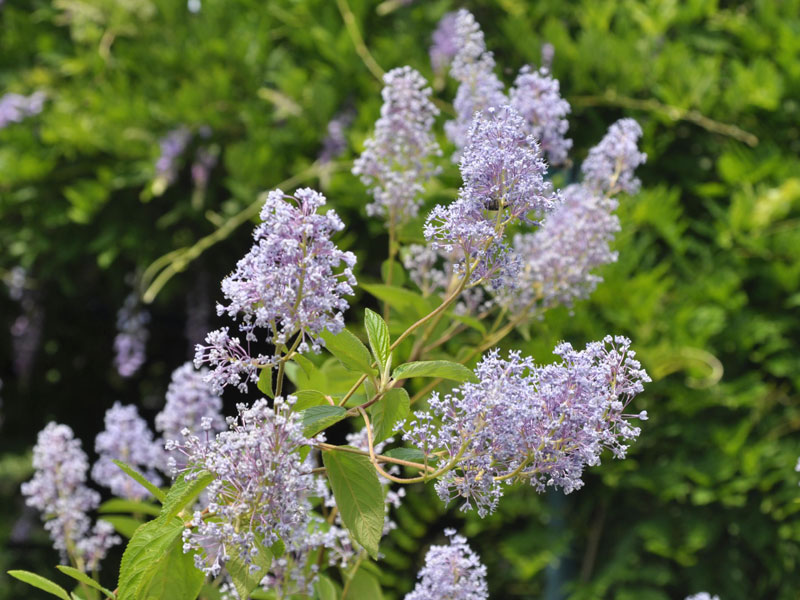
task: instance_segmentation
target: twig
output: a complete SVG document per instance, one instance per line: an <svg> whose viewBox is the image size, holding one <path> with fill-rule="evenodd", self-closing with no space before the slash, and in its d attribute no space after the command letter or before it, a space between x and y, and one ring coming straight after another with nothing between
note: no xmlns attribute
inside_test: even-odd
<svg viewBox="0 0 800 600"><path fill-rule="evenodd" d="M359 56L368 69L379 81L383 80L384 71L376 61L365 44L357 25L355 17L346 0L337 0L337 5L341 14L347 30L356 51Z"/></svg>

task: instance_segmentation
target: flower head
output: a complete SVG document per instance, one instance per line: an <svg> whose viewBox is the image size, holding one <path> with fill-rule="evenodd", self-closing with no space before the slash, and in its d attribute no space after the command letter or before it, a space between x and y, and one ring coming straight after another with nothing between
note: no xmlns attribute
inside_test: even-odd
<svg viewBox="0 0 800 600"><path fill-rule="evenodd" d="M431 158L440 155L441 151L432 132L434 120L439 111L430 100L432 91L423 77L411 67L406 66L392 70L384 75L383 102L380 119L376 122L374 136L365 142L365 150L355 162L352 174L360 175L363 183L368 186L374 200L367 207L368 214L386 217L400 223L416 216L425 184L438 171Z"/></svg>
<svg viewBox="0 0 800 600"><path fill-rule="evenodd" d="M471 550L464 537L456 534L455 530L448 529L444 532L450 539L449 545L437 545L431 546L425 557L425 564L418 574L419 580L413 591L406 595L404 600L486 600L488 596L488 589L486 581L486 569L475 552Z"/></svg>
<svg viewBox="0 0 800 600"><path fill-rule="evenodd" d="M42 111L46 97L45 92L37 91L29 96L25 96L17 93L8 93L0 97L0 129L2 129L10 123L20 122L26 118L38 114Z"/></svg>
<svg viewBox="0 0 800 600"><path fill-rule="evenodd" d="M432 35L432 44L429 50L429 55L434 72L438 74L443 73L453 60L457 54L459 49L458 42L458 34L457 27L458 13L454 11L445 14L438 22L436 29Z"/></svg>
<svg viewBox="0 0 800 600"><path fill-rule="evenodd" d="M592 148L581 166L584 185L610 196L622 191L634 195L640 187L640 182L634 175L635 169L646 161L647 155L638 150L637 141L642 135L641 127L634 119L624 118L611 125L607 133L598 145Z"/></svg>
<svg viewBox="0 0 800 600"><path fill-rule="evenodd" d="M144 363L146 358L145 350L149 334L147 327L150 317L148 312L141 308L137 293L132 293L127 296L123 305L117 313L117 334L114 340L114 348L115 352L114 363L120 375L124 377L130 377L135 374Z"/></svg>
<svg viewBox="0 0 800 600"><path fill-rule="evenodd" d="M192 139L192 132L186 127L180 127L170 131L159 140L160 154L155 164L156 176L164 181L163 187L166 187L174 182L178 174L178 160Z"/></svg>
<svg viewBox="0 0 800 600"><path fill-rule="evenodd" d="M536 366L530 358L522 358L518 352L510 352L508 359L502 359L496 349L486 355L476 368L477 383L466 382L444 397L434 394L429 401L430 410L416 413L414 422L404 436L431 457L435 455L453 467L437 483L437 492L444 501L459 497L464 500L463 509L475 506L481 516L493 511L502 493L502 486L514 480L527 481L541 492L548 486L561 487L566 494L583 486L581 478L584 467L599 464L602 451L608 447L617 458L624 458L628 442L639 436L639 429L630 425L628 419L638 417L646 420L646 414L629 415L622 412L650 379L636 360L626 338L607 336L603 341L590 343L581 351L576 351L568 344L560 344L554 351L562 360L553 365Z"/></svg>
<svg viewBox="0 0 800 600"><path fill-rule="evenodd" d="M706 592L700 592L689 596L684 599L687 600L720 600L719 596L715 595L713 596Z"/></svg>
<svg viewBox="0 0 800 600"><path fill-rule="evenodd" d="M159 484L160 480L153 468L163 463L163 455L159 444L154 441L152 432L134 405L123 405L116 401L113 406L107 410L104 418L105 430L97 435L95 442L95 450L100 457L92 468L91 475L96 482L111 489L112 493L120 497L135 500L140 500L149 496L149 492L140 484L132 479L112 461L119 460L142 472L152 482Z"/></svg>
<svg viewBox="0 0 800 600"><path fill-rule="evenodd" d="M80 443L68 426L50 422L39 434L33 453L34 478L22 485L21 490L26 499L26 504L39 510L46 519L45 526L61 555L62 563L71 555L86 571L96 569L110 547L121 542L120 538L113 534L113 528L108 522L98 521L93 527L86 513L98 507L101 495L85 486L88 461Z"/></svg>

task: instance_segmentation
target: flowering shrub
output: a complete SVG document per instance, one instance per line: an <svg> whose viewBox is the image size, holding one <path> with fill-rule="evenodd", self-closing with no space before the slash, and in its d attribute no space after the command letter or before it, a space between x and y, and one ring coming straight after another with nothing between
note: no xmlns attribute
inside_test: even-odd
<svg viewBox="0 0 800 600"><path fill-rule="evenodd" d="M621 195L639 190L634 171L646 159L636 146L642 130L631 118L616 122L582 164L582 180L559 191L551 181L547 164L566 164L571 141L565 138L569 109L547 67L524 67L507 97L475 17L461 9L438 32L436 57L438 69L449 61L451 76L459 82L453 119L444 124L463 182L451 202L434 207L423 226L426 245L403 245L397 232L417 215L426 189L439 171L441 151L434 129L438 112L424 77L409 66L385 74L382 114L353 169L374 197L365 212L384 221L390 237L383 284L360 284L382 306L382 315L366 308L362 327L345 326L345 314L357 286L355 254L338 248L336 237L346 226L321 193L310 188L271 191L264 201L252 247L221 282L223 301L216 309L234 324L211 332L196 349L194 364L177 368L156 425L159 441L134 406L113 405L94 444L100 457L91 470L92 478L118 496L99 509L131 513L128 521L98 521L91 531L89 512L99 507L99 495L84 485L88 462L70 428L50 423L40 435L35 452L36 475L22 489L29 505L38 508L66 565L61 570L81 583L80 597L192 599L218 593L227 598L369 598L381 596L374 571L383 535L395 527L387 513L402 502L404 485L431 482L442 501L483 516L495 511L507 486L526 483L540 492L552 487L568 494L582 487L584 469L598 465L606 448L620 460L641 431L632 421L648 418L629 406L650 380L626 337L609 335L577 351L567 342L556 345L554 365L512 350L505 359L496 346L518 326L556 306L590 294L599 279L593 268L617 259L609 245L620 225L613 214ZM450 546L432 546L410 599L487 599L486 569L463 537L449 530ZM147 319L133 298L120 310L117 363L120 375L129 376L143 363ZM157 168L162 188L174 180L175 162L185 151L192 134L181 128L163 138ZM128 538L115 590L101 587L96 573L107 550L120 541L108 523ZM251 404L239 403L223 425L220 394L228 387L244 393L253 385L263 396ZM13 576L68 600L67 590L32 573L14 570ZM484 335L481 344L452 351L469 327ZM353 423L345 444L336 443L345 420ZM405 288L400 255L415 285ZM131 528L141 514L155 517Z"/></svg>

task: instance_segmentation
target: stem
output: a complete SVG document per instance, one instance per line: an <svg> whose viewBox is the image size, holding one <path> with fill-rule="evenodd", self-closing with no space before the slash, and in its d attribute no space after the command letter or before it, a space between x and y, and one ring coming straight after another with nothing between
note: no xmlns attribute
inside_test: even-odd
<svg viewBox="0 0 800 600"><path fill-rule="evenodd" d="M375 458L380 462L396 464L422 470L426 469L425 465L411 461L395 458L379 454L375 454ZM316 444L316 447L321 449L346 452L366 456L370 456L369 452L358 449L345 446L338 446L322 442ZM428 470L433 470L433 467L427 467Z"/></svg>
<svg viewBox="0 0 800 600"><path fill-rule="evenodd" d="M389 232L389 246L388 251L386 285L391 287L393 276L394 261L397 249L396 246L396 235L395 212L395 208L390 209ZM390 310L389 302L385 300L384 304L383 317L388 323Z"/></svg>
<svg viewBox="0 0 800 600"><path fill-rule="evenodd" d="M337 5L341 14L347 30L356 51L359 56L372 75L380 81L383 80L384 71L376 61L365 44L357 25L355 17L346 0L337 0Z"/></svg>

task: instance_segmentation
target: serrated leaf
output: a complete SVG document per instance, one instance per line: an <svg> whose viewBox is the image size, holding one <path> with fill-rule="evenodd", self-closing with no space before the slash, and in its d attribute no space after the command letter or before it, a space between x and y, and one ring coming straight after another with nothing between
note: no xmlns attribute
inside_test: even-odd
<svg viewBox="0 0 800 600"><path fill-rule="evenodd" d="M389 450L382 453L386 456L402 460L413 462L423 462L425 458L425 454L421 450L414 448L401 447Z"/></svg>
<svg viewBox="0 0 800 600"><path fill-rule="evenodd" d="M272 375L272 367L267 367L262 369L259 375L257 386L258 390L270 398L274 398Z"/></svg>
<svg viewBox="0 0 800 600"><path fill-rule="evenodd" d="M392 378L396 380L419 377L433 377L453 380L458 382L471 381L478 381L473 372L461 364L449 361L439 360L434 361L423 361L406 363L399 366L392 372Z"/></svg>
<svg viewBox="0 0 800 600"><path fill-rule="evenodd" d="M382 600L383 597L379 582L373 575L361 567L355 574L352 579L346 595L341 600L357 600L361 599Z"/></svg>
<svg viewBox="0 0 800 600"><path fill-rule="evenodd" d="M260 582L266 574L272 562L273 558L272 553L259 542L257 539L255 543L257 547L258 551L252 558L252 563L248 563L241 559L236 552L232 553L230 558L226 564L226 568L232 580L240 598L249 598L251 593L257 588ZM261 568L254 572L251 571L251 565L255 565Z"/></svg>
<svg viewBox="0 0 800 600"><path fill-rule="evenodd" d="M430 312L433 308L432 303L421 295L401 287L382 285L384 284L359 284L359 286L378 299L401 312L410 313L419 318Z"/></svg>
<svg viewBox="0 0 800 600"><path fill-rule="evenodd" d="M293 410L299 412L314 406L326 405L330 405L324 394L322 392L315 390L302 390L293 393L297 400L293 406Z"/></svg>
<svg viewBox="0 0 800 600"><path fill-rule="evenodd" d="M366 309L364 323L370 345L379 367L381 374L390 360L391 355L390 348L390 337L387 325L380 315L369 309Z"/></svg>
<svg viewBox="0 0 800 600"><path fill-rule="evenodd" d="M36 588L44 591L63 600L70 600L70 597L65 589L59 585L37 574L23 570L12 570L7 573L13 577Z"/></svg>
<svg viewBox="0 0 800 600"><path fill-rule="evenodd" d="M194 553L184 553L181 542L172 547L163 560L159 561L158 566L152 577L143 582L136 596L137 600L196 600L205 579L205 574L194 566Z"/></svg>
<svg viewBox="0 0 800 600"><path fill-rule="evenodd" d="M118 498L113 498L101 504L98 508L98 513L119 513L142 514L153 516L157 516L161 513L161 508L155 504L149 502L129 500Z"/></svg>
<svg viewBox="0 0 800 600"><path fill-rule="evenodd" d="M104 515L101 519L111 524L118 533L129 539L131 539L138 528L142 525L142 521L132 517L116 515Z"/></svg>
<svg viewBox="0 0 800 600"><path fill-rule="evenodd" d="M301 415L304 435L307 437L311 437L345 418L347 412L345 408L337 406L324 405L326 406L315 406L302 411Z"/></svg>
<svg viewBox="0 0 800 600"><path fill-rule="evenodd" d="M359 339L347 329L343 329L339 334L333 335L328 331L324 331L321 337L324 339L326 347L346 368L363 373L373 374L374 370L371 366L371 359L369 351Z"/></svg>
<svg viewBox="0 0 800 600"><path fill-rule="evenodd" d="M168 556L175 547L182 553L181 537L185 525L178 517L169 521L157 519L144 524L138 528L128 544L123 555L120 570L118 589L118 600L142 600L140 591L146 588L153 579L159 576L159 572L168 562Z"/></svg>
<svg viewBox="0 0 800 600"><path fill-rule="evenodd" d="M355 540L361 544L372 557L376 560L384 523L384 510L383 491L375 470L368 457L339 451L325 450L322 454L323 461L334 496L344 524Z"/></svg>
<svg viewBox="0 0 800 600"><path fill-rule="evenodd" d="M395 429L397 423L404 422L409 413L410 401L408 394L404 388L392 388L386 392L382 398L375 404L369 408L372 420L374 443L378 443L391 436Z"/></svg>
<svg viewBox="0 0 800 600"><path fill-rule="evenodd" d="M83 583L99 591L110 598L115 599L116 597L112 591L105 588L85 573L72 567L63 565L56 566L56 568L63 573L82 583Z"/></svg>
<svg viewBox="0 0 800 600"><path fill-rule="evenodd" d="M159 518L163 520L168 521L174 518L204 490L215 478L213 474L207 471L198 471L192 479L186 480L186 472L181 474L167 492Z"/></svg>
<svg viewBox="0 0 800 600"><path fill-rule="evenodd" d="M113 463L121 469L130 477L146 489L158 500L163 503L165 497L165 493L147 479L140 473L125 463L116 459L112 459Z"/></svg>

